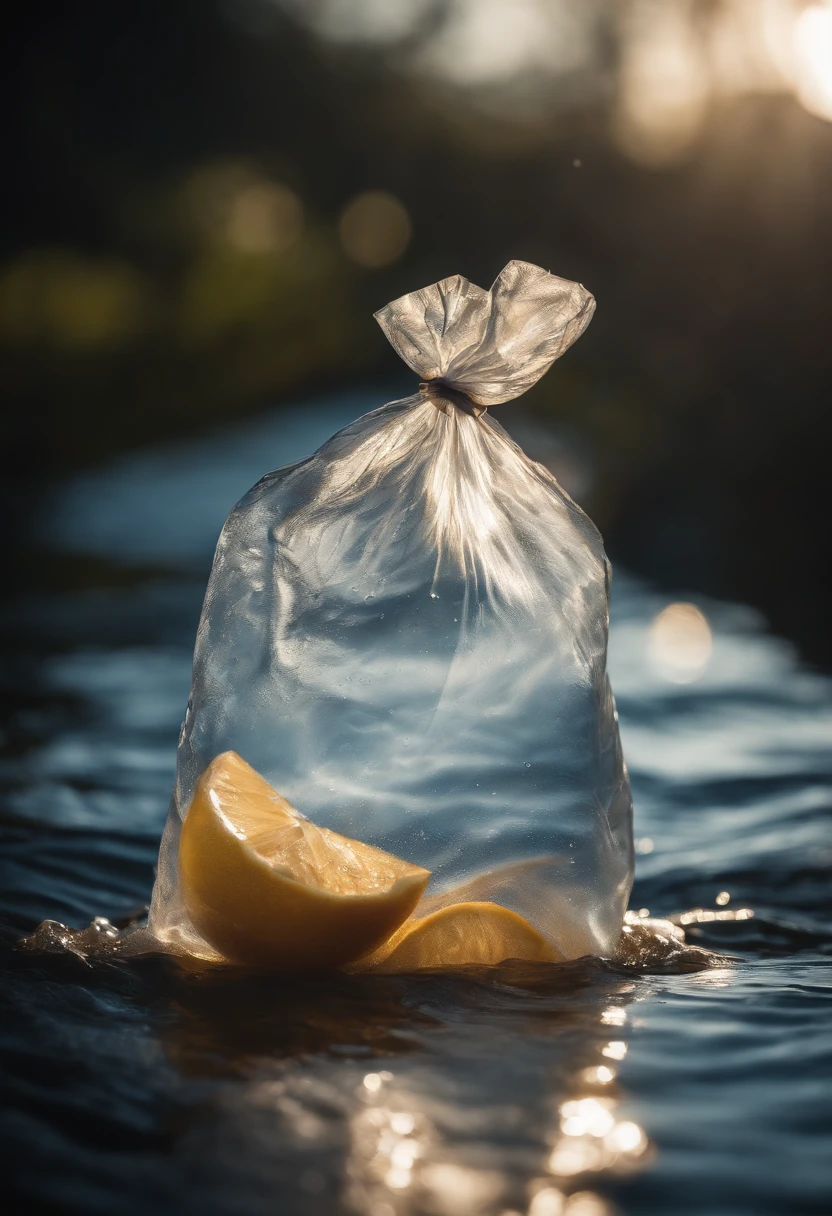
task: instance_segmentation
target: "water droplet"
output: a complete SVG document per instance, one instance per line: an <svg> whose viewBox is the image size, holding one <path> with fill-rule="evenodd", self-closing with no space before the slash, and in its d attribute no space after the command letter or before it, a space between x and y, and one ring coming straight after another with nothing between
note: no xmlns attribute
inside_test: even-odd
<svg viewBox="0 0 832 1216"><path fill-rule="evenodd" d="M438 594L432 591L430 593L430 598L435 599L439 599Z"/></svg>
<svg viewBox="0 0 832 1216"><path fill-rule="evenodd" d="M530 768L531 767L531 763L529 762L525 762L525 766L526 768Z"/></svg>

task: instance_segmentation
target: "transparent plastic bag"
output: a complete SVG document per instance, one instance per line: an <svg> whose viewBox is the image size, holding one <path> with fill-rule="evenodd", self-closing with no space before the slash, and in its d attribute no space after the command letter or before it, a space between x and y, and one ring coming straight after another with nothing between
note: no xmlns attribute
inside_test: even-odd
<svg viewBox="0 0 832 1216"><path fill-rule="evenodd" d="M458 275L397 300L375 315L394 348L423 382L415 395L374 410L335 435L312 457L267 475L232 510L220 537L198 632L190 698L179 744L175 787L161 849L148 929L165 948L212 956L191 923L179 891L177 857L181 826L200 775L217 755L233 748L312 822L390 852L433 872L418 915L462 898L494 901L523 915L565 958L614 952L633 875L631 800L607 669L609 567L598 532L545 468L529 460L484 408L512 399L530 387L585 329L595 306L586 289L522 262L511 262L487 293Z"/></svg>

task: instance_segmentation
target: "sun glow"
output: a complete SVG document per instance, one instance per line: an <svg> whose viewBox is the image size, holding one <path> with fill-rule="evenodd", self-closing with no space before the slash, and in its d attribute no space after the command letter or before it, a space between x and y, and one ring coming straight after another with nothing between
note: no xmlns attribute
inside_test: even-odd
<svg viewBox="0 0 832 1216"><path fill-rule="evenodd" d="M794 37L797 97L805 109L821 118L832 121L832 3L817 5L804 9L797 19Z"/></svg>
<svg viewBox="0 0 832 1216"><path fill-rule="evenodd" d="M672 164L690 154L705 127L715 119L714 103L729 96L790 94L810 113L832 122L832 0L818 0L805 6L792 0L720 0L703 20L703 6L686 0L624 0L619 4L571 3L566 0L447 0L442 21L426 22L429 0L324 0L312 6L300 0L272 0L295 13L323 37L336 43L361 42L395 54L395 66L420 79L439 78L465 94L476 107L498 108L502 117L515 107L520 115L540 111L529 99L566 109L609 96L611 134L624 155L651 168ZM617 67L611 70L606 49L611 40L618 44Z"/></svg>

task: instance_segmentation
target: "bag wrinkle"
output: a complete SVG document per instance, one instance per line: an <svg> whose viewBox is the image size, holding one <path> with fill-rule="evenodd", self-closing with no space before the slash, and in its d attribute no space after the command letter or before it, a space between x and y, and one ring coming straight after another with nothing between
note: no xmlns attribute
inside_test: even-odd
<svg viewBox="0 0 832 1216"><path fill-rule="evenodd" d="M374 314L396 352L425 381L441 379L451 388L465 393L475 404L486 407L511 400L529 389L584 331L594 312L595 300L583 286L558 277L528 263L513 260L504 268L488 293L458 275L400 298ZM433 318L441 310L442 326L434 325Z"/></svg>

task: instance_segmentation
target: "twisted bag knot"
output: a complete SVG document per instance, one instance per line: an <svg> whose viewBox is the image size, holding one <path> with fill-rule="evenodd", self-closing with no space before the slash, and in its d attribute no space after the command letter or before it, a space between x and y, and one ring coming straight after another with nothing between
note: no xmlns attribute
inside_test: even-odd
<svg viewBox="0 0 832 1216"><path fill-rule="evenodd" d="M458 274L397 299L374 314L396 352L421 379L420 392L446 413L452 404L476 417L490 406L512 400L529 389L582 334L595 310L595 298L580 284L557 277L529 263L514 260L507 265L487 292Z"/></svg>
<svg viewBox="0 0 832 1216"><path fill-rule="evenodd" d="M487 407L474 402L464 393L448 385L441 379L420 382L419 387L420 393L433 403L439 411L449 415L454 406L477 418L484 412Z"/></svg>

